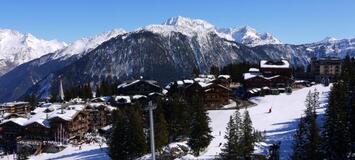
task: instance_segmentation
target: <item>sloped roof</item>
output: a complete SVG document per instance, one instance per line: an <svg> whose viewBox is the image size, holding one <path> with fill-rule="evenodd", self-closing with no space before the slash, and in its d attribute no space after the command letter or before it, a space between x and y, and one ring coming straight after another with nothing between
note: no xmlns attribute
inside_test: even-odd
<svg viewBox="0 0 355 160"><path fill-rule="evenodd" d="M282 60L278 62L276 62L265 60L261 60L260 63L260 68L290 68L290 65L288 61L286 60Z"/></svg>
<svg viewBox="0 0 355 160"><path fill-rule="evenodd" d="M118 89L123 88L125 88L140 82L144 82L159 88L162 88L158 85L154 83L157 81L149 80L144 80L138 79L140 80L135 80L131 82L125 82L117 86Z"/></svg>

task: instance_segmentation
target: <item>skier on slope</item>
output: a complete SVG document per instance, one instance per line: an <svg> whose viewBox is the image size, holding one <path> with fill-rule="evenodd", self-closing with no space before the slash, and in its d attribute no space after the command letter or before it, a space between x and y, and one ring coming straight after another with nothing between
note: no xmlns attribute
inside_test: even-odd
<svg viewBox="0 0 355 160"><path fill-rule="evenodd" d="M268 113L271 113L272 111L272 107L270 107Z"/></svg>

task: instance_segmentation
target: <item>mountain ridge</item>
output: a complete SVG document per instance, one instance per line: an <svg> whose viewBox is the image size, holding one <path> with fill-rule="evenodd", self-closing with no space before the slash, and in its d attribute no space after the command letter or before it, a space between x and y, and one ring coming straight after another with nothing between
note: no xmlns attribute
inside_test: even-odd
<svg viewBox="0 0 355 160"><path fill-rule="evenodd" d="M17 31L12 30L8 29L0 28L0 76L4 74L20 64L27 62L33 59L38 58L44 55L58 50L67 46L66 42L62 42L57 40L49 40L49 41L38 38L29 33L24 34Z"/></svg>
<svg viewBox="0 0 355 160"><path fill-rule="evenodd" d="M63 77L63 83L65 87L70 87L89 82L93 85L108 77L115 78L122 81L137 78L141 76L157 80L164 83L179 78L189 77L193 68L197 68L203 73L207 73L212 65L220 67L232 63L248 62L257 64L262 59L288 59L294 68L303 67L307 67L311 57L330 56L344 57L346 55L355 55L354 46L355 39L335 41L320 43L318 42L307 44L294 45L290 44L275 43L256 45L250 45L253 43L239 42L233 39L231 33L243 32L252 37L263 35L267 37L272 35L268 33L259 33L254 29L250 27L234 28L236 31L225 29L219 29L205 20L194 20L184 17L178 17L169 19L161 24L154 24L145 26L130 32L122 32L107 39L102 41L99 45L85 51L84 54L62 54L55 52L19 66L0 78L0 93L7 93L0 96L0 101L6 101L15 100L27 94L35 94L43 98L49 95L55 90L58 82L59 77ZM21 78L32 83L26 83L16 80Z"/></svg>

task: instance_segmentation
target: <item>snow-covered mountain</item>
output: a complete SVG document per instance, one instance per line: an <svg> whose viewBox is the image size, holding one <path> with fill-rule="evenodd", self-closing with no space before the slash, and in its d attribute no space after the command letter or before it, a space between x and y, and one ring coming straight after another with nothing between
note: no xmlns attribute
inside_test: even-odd
<svg viewBox="0 0 355 160"><path fill-rule="evenodd" d="M0 76L17 66L21 64L49 53L54 52L67 46L66 42L61 42L56 40L52 40L48 41L47 40L39 39L29 33L25 34L15 31L8 29L0 29Z"/></svg>
<svg viewBox="0 0 355 160"><path fill-rule="evenodd" d="M355 38L351 39L343 39L339 40L335 38L331 37L326 37L325 39L318 42L303 45L305 46L308 52L312 52L316 55L313 56L319 57L330 56L343 58L348 55L354 57L355 55Z"/></svg>
<svg viewBox="0 0 355 160"><path fill-rule="evenodd" d="M102 33L93 37L83 38L79 40L75 41L67 46L57 51L43 56L25 63L17 67L0 77L0 101L5 100L11 99L12 100L17 98L26 92L28 88L35 84L42 79L49 73L55 72L76 61L102 43L112 38L122 34L127 33L122 29L114 29L114 30Z"/></svg>
<svg viewBox="0 0 355 160"><path fill-rule="evenodd" d="M56 92L57 86L59 77L63 77L63 85L67 88L86 83L99 83L100 80L108 78L118 79L122 81L142 76L149 79L154 79L164 83L184 77L189 77L193 68L197 68L203 73L207 73L211 66L223 67L228 64L246 62L257 64L261 59L287 59L293 67L305 67L309 65L310 58L316 56L329 56L335 53L339 56L350 54L355 56L354 45L355 39L343 40L335 40L331 38L320 42L299 45L283 44L269 33L262 34L249 27L230 29L219 29L206 21L202 20L183 17L173 17L160 24L149 25L128 33L118 30L102 34L93 39L87 38L81 39L62 49L29 62L22 64L0 78L0 101L15 100L25 94L35 94L39 96L48 96L52 91Z"/></svg>
<svg viewBox="0 0 355 160"><path fill-rule="evenodd" d="M123 81L142 76L149 79L154 79L163 84L182 77L190 77L193 68L197 68L203 73L207 73L211 66L215 66L222 67L228 64L234 63L247 62L256 64L262 59L288 59L295 66L304 66L308 64L309 60L307 56L293 50L293 46L285 46L281 45L277 47L264 50L263 46L257 46L261 48L252 48L236 42L228 40L220 36L213 27L200 20L189 23L179 23L182 21L175 21L171 20L167 22L177 22L158 25L150 25L124 35L118 36L100 45L89 53L56 73L52 73L28 90L27 94L35 94L41 97L49 95L50 92L56 93L57 87L48 88L48 86L58 86L58 77L63 77L63 85L68 88L81 84L90 82L97 83L101 80L108 77Z"/></svg>
<svg viewBox="0 0 355 160"><path fill-rule="evenodd" d="M122 29L118 28L120 29L114 29L110 31L106 32L104 32L93 37L86 37L75 41L68 46L57 52L50 58L54 59L70 57L77 54L83 54L88 52L95 48L99 45L108 40L119 35L126 33L126 31Z"/></svg>
<svg viewBox="0 0 355 160"><path fill-rule="evenodd" d="M227 39L235 41L251 47L262 45L271 44L282 44L282 42L275 37L270 33L258 33L254 28L247 26L239 28L223 28L218 30L221 36L225 37Z"/></svg>
<svg viewBox="0 0 355 160"><path fill-rule="evenodd" d="M205 20L197 19L193 19L185 17L177 16L179 17L174 17L170 18L161 25L150 25L143 28L149 30L153 32L163 33L167 34L173 31L177 31L186 35L190 36L194 36L197 34L201 36L205 35L212 32L223 38L228 40L237 42L252 47L261 45L272 44L282 44L282 42L275 37L270 33L258 33L254 28L247 26L239 28L218 28L213 25Z"/></svg>

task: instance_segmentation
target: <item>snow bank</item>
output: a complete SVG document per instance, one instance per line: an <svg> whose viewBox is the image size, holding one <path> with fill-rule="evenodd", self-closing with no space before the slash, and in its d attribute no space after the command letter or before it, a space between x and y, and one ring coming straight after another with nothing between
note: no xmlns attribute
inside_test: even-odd
<svg viewBox="0 0 355 160"><path fill-rule="evenodd" d="M47 159L56 160L99 160L110 160L110 158L107 154L108 151L106 143L100 148L99 144L95 143L96 144L84 144L81 146L81 150L79 150L79 147L70 145L62 151L57 153L44 153L36 156L32 156L31 155L30 160L49 160Z"/></svg>

